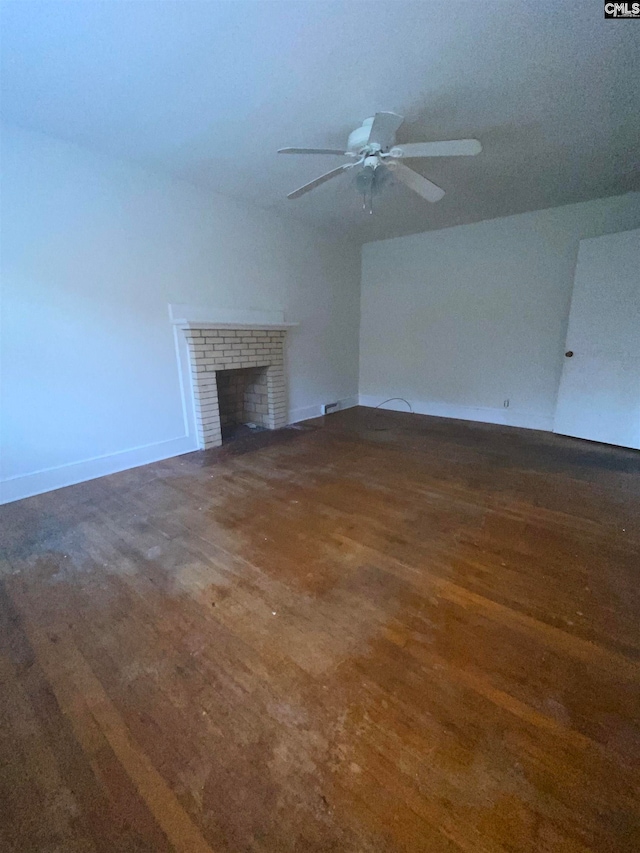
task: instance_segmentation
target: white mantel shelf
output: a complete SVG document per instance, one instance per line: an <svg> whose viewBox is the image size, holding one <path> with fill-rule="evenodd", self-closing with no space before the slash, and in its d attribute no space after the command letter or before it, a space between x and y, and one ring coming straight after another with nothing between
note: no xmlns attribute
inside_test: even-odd
<svg viewBox="0 0 640 853"><path fill-rule="evenodd" d="M223 322L197 321L178 319L172 321L175 326L186 329L229 329L252 330L264 330L268 329L279 330L285 330L300 325L297 323L268 323L264 322L256 323Z"/></svg>
<svg viewBox="0 0 640 853"><path fill-rule="evenodd" d="M176 328L193 329L283 330L298 326L298 323L285 322L284 309L240 309L220 308L213 305L177 303L168 304L170 321Z"/></svg>

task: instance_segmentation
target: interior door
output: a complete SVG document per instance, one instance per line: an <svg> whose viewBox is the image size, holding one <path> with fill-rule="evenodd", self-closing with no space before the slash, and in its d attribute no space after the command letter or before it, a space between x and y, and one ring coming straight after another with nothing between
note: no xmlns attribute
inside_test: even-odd
<svg viewBox="0 0 640 853"><path fill-rule="evenodd" d="M584 240L580 242L569 321L565 355L554 424L554 432L621 446L640 448L640 229Z"/></svg>

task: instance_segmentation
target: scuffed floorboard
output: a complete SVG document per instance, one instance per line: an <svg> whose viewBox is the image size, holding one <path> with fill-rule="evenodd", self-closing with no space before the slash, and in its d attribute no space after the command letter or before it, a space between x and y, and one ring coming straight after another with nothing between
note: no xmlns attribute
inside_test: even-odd
<svg viewBox="0 0 640 853"><path fill-rule="evenodd" d="M541 433L359 408L307 423L304 429L254 435L217 450L175 458L0 508L1 563L0 586L0 848L4 851L115 851L375 853L382 851L617 851L640 850L640 454Z"/></svg>

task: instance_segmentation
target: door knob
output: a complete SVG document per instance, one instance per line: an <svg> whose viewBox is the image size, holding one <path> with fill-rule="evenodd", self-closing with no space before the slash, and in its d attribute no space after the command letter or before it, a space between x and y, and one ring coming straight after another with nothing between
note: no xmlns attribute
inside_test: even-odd
<svg viewBox="0 0 640 853"><path fill-rule="evenodd" d="M573 351L569 350L570 351L565 352L565 357L569 358L573 357L574 354Z"/></svg>

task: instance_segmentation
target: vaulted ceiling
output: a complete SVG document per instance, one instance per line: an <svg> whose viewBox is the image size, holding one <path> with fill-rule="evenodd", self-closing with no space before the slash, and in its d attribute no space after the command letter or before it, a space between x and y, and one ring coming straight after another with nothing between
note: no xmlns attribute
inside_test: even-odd
<svg viewBox="0 0 640 853"><path fill-rule="evenodd" d="M3 1L2 6L2 116L5 120L141 164L284 215L292 215L320 229L366 241L640 189L640 21L604 21L602 0L462 0L303 2L226 1L46 2ZM285 194L337 164L334 157L279 157L275 151L284 145L343 146L350 131L377 110L392 110L408 117L398 136L402 142L478 137L485 149L478 157L421 161L412 164L446 190L445 199L432 206L399 184L386 188L371 216L364 212L351 175L346 174L292 203Z"/></svg>

